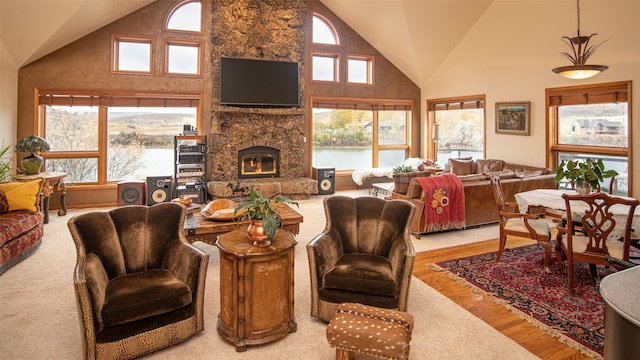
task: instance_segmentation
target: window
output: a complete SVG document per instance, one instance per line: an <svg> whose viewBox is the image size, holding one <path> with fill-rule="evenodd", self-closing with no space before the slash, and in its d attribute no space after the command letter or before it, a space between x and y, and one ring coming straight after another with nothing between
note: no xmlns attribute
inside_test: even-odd
<svg viewBox="0 0 640 360"><path fill-rule="evenodd" d="M312 80L317 81L339 82L338 74L339 64L339 55L337 54L322 53L312 52Z"/></svg>
<svg viewBox="0 0 640 360"><path fill-rule="evenodd" d="M630 169L629 156L631 152L630 143L630 100L628 95L631 87L631 81L614 83L547 89L546 94L548 109L547 113L549 126L548 160L551 168L556 168L562 160L583 160L587 157L603 159L607 170L611 169L615 170L620 174L614 179L612 192L623 195L630 195ZM609 191L610 179L606 179L601 186L604 191ZM561 182L559 187L567 187L571 185L566 182Z"/></svg>
<svg viewBox="0 0 640 360"><path fill-rule="evenodd" d="M153 37L135 37L119 35L113 35L112 40L112 47L113 51L112 56L112 69L114 72L133 73L146 73L151 74L153 67L153 57L151 56L153 49Z"/></svg>
<svg viewBox="0 0 640 360"><path fill-rule="evenodd" d="M178 4L169 13L165 27L168 30L172 30L194 32L202 32L202 5L200 1L195 1L189 0Z"/></svg>
<svg viewBox="0 0 640 360"><path fill-rule="evenodd" d="M173 138L182 132L184 125L198 126L198 114L199 99L194 96L172 97L151 96L147 97L139 97L104 95L60 94L48 93L40 95L40 110L43 121L44 136L50 143L52 147L51 151L44 154L46 171L61 171L67 173L66 181L78 184L105 184L109 182L131 179L141 179L150 176L173 175Z"/></svg>
<svg viewBox="0 0 640 360"><path fill-rule="evenodd" d="M427 100L429 138L433 143L433 147L429 147L428 151L429 157L434 158L439 165L444 166L450 158L465 157L484 158L485 100L485 95Z"/></svg>
<svg viewBox="0 0 640 360"><path fill-rule="evenodd" d="M351 55L347 57L347 82L354 84L362 84L373 85L373 56L361 56Z"/></svg>
<svg viewBox="0 0 640 360"><path fill-rule="evenodd" d="M318 44L339 45L339 39L337 33L334 28L332 24L325 18L318 14L314 14L313 17L312 38L313 36L312 43Z"/></svg>
<svg viewBox="0 0 640 360"><path fill-rule="evenodd" d="M314 167L332 167L339 171L344 171L367 167L393 167L403 163L410 151L409 143L412 114L412 101L400 101L378 102L374 100L369 101L340 98L316 98L311 100L313 104L312 119L312 162Z"/></svg>
<svg viewBox="0 0 640 360"><path fill-rule="evenodd" d="M166 74L193 75L201 75L201 43L169 40L166 44L165 68L164 70Z"/></svg>

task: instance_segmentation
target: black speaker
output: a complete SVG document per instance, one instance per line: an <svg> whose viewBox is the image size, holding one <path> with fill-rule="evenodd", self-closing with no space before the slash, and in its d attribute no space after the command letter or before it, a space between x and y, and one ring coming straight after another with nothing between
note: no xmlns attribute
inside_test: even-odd
<svg viewBox="0 0 640 360"><path fill-rule="evenodd" d="M145 205L146 198L145 191L145 181L139 180L126 180L118 183L118 206L133 205Z"/></svg>
<svg viewBox="0 0 640 360"><path fill-rule="evenodd" d="M172 200L172 176L160 176L158 177L147 177L147 205L153 205L157 203L168 202Z"/></svg>
<svg viewBox="0 0 640 360"><path fill-rule="evenodd" d="M322 195L331 194L335 193L335 168L313 168L313 177L317 180L318 186L318 194Z"/></svg>

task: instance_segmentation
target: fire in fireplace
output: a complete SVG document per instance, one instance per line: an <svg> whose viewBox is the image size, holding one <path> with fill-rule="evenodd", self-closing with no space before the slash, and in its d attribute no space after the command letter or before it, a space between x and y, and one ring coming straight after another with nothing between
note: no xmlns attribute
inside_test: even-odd
<svg viewBox="0 0 640 360"><path fill-rule="evenodd" d="M280 176L280 150L271 147L259 146L255 146L249 148L243 149L238 152L238 178L243 179L255 178L278 177Z"/></svg>

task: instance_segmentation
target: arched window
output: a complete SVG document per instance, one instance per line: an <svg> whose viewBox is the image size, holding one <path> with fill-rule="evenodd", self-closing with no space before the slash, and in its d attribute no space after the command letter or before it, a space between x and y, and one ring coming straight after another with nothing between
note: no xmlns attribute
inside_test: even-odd
<svg viewBox="0 0 640 360"><path fill-rule="evenodd" d="M318 14L313 14L313 26L312 31L313 37L312 39L313 43L320 44L339 45L339 39L338 35L333 26L327 19Z"/></svg>
<svg viewBox="0 0 640 360"><path fill-rule="evenodd" d="M311 53L312 59L311 70L312 68L312 80L322 82L331 82L335 83L339 82L339 73L340 57L338 53L332 50L328 51L323 46L323 49L312 49ZM313 26L312 30L313 38L312 42L315 44L326 45L339 45L339 38L332 24L319 14L313 13Z"/></svg>
<svg viewBox="0 0 640 360"><path fill-rule="evenodd" d="M177 4L168 14L165 24L165 29L172 30L194 32L202 32L202 5L201 1L188 0Z"/></svg>

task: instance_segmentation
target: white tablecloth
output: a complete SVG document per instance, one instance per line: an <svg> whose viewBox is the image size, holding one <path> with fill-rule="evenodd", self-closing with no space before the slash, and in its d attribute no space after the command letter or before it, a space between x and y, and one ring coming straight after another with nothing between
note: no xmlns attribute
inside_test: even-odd
<svg viewBox="0 0 640 360"><path fill-rule="evenodd" d="M565 201L562 197L562 194L577 194L574 190L538 189L515 194L515 198L521 213L527 213L529 206L540 206L551 209L565 211ZM628 207L624 205L616 205L611 208L617 224L615 232L610 235L613 237L622 237L625 222L628 211ZM586 204L579 202L571 202L572 213L577 213L584 212L587 208ZM632 223L632 232L636 229L640 229L640 208L636 208ZM612 196L629 199L633 198L623 196L611 195ZM619 231L620 235L616 235Z"/></svg>

